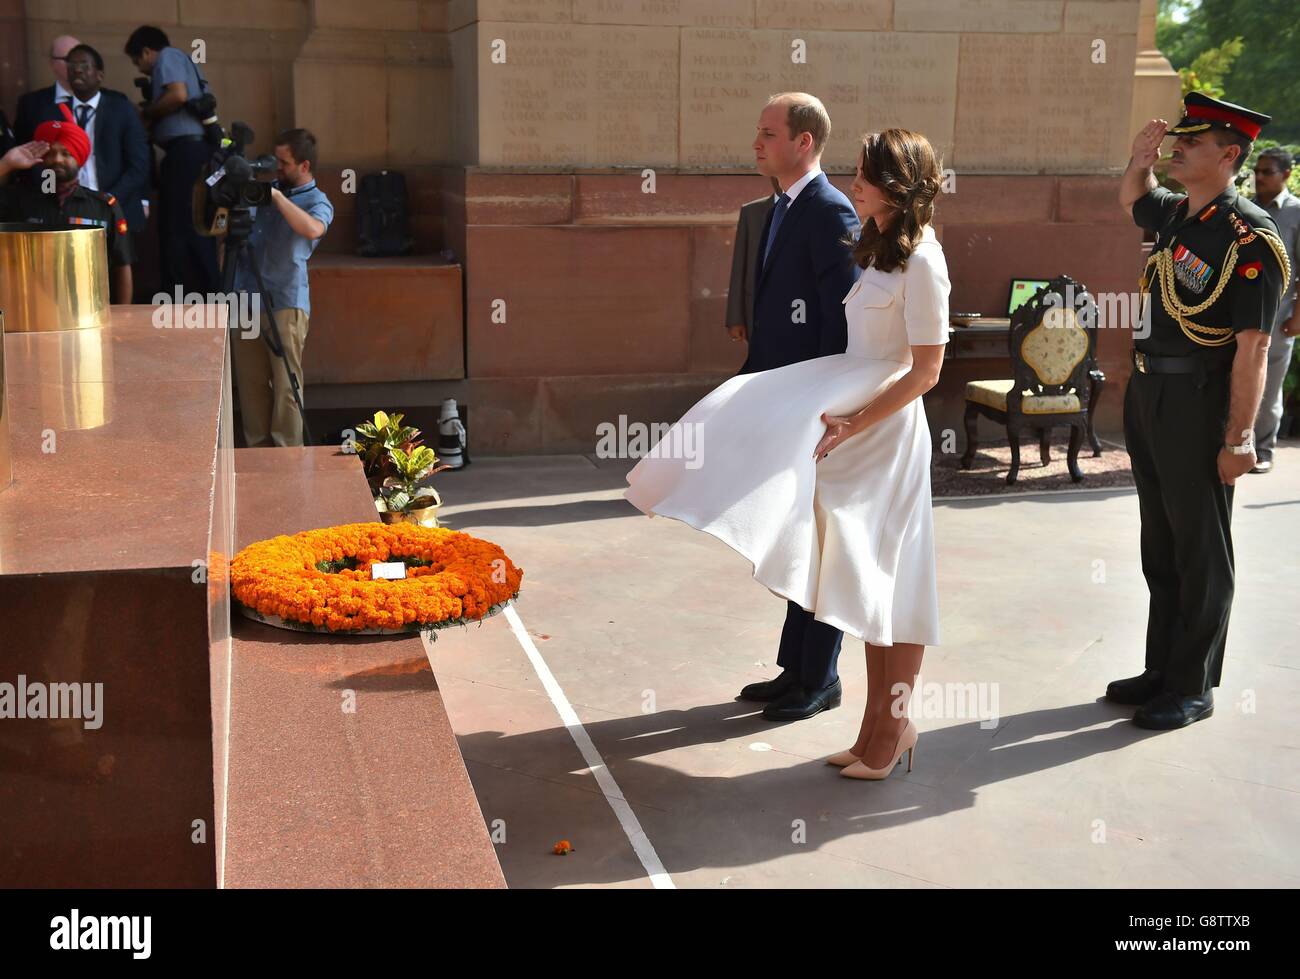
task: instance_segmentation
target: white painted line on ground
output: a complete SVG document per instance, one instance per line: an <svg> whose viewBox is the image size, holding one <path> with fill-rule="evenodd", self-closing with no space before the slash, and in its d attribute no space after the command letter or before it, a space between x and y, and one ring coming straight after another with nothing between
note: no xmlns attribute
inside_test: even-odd
<svg viewBox="0 0 1300 979"><path fill-rule="evenodd" d="M552 702L597 782L655 888L660 889L675 889L675 884L667 872L629 804L560 686L524 626L512 603L503 610L512 630L536 672Z"/></svg>

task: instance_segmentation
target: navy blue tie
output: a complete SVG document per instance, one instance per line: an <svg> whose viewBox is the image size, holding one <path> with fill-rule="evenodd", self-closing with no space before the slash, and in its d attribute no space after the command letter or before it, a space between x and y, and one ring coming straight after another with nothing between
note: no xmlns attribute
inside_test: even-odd
<svg viewBox="0 0 1300 979"><path fill-rule="evenodd" d="M783 191L779 196L772 217L764 253L763 265L765 269L782 220L787 211L790 198Z"/></svg>

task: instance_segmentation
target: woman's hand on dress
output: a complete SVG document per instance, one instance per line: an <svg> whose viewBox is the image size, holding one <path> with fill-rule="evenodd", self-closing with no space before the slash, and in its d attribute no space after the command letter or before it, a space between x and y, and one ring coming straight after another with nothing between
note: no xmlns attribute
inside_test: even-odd
<svg viewBox="0 0 1300 979"><path fill-rule="evenodd" d="M855 422L848 416L835 416L822 412L821 419L826 426L826 432L814 450L814 461L820 461L835 447L858 432Z"/></svg>

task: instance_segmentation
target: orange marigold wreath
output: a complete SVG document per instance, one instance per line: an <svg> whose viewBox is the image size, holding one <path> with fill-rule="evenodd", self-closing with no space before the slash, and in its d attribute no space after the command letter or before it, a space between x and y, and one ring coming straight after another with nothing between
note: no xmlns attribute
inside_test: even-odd
<svg viewBox="0 0 1300 979"><path fill-rule="evenodd" d="M276 537L249 545L234 557L229 570L233 598L247 609L300 626L342 632L430 629L482 619L518 595L523 573L497 545L462 532L405 523L387 525L375 522L350 524ZM371 566L377 562L401 562L407 565L405 580L371 580Z"/></svg>

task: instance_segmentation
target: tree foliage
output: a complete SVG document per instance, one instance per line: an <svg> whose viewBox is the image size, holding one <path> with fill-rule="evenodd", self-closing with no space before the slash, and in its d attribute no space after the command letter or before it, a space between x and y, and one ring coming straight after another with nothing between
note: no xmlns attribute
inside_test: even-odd
<svg viewBox="0 0 1300 979"><path fill-rule="evenodd" d="M1285 143L1300 143L1300 21L1295 0L1159 0L1157 23L1157 45L1176 69L1190 69L1197 80L1215 82L1212 73L1220 67L1232 41L1241 38L1242 48L1219 78L1220 95L1211 88L1199 89L1272 116L1274 121L1266 131L1269 137ZM1197 64L1203 54L1207 60Z"/></svg>

